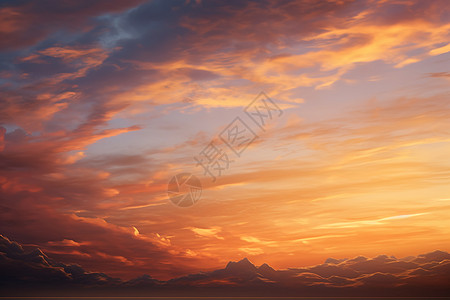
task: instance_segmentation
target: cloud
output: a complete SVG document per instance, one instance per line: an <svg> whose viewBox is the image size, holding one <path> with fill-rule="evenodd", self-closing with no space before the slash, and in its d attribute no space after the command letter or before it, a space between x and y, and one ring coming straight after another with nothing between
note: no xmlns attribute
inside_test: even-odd
<svg viewBox="0 0 450 300"><path fill-rule="evenodd" d="M432 56L443 54L449 52L450 52L450 44L448 44L442 47L436 48L430 51L430 55L434 55Z"/></svg>
<svg viewBox="0 0 450 300"><path fill-rule="evenodd" d="M232 2L183 0L142 2L82 1L4 2L0 7L1 68L0 81L0 223L6 234L25 243L34 243L63 262L73 262L117 276L131 277L147 272L161 279L218 266L245 253L259 260L268 259L278 264L316 262L328 253L369 255L383 245L404 252L447 245L445 215L449 207L424 200L446 196L445 181L449 176L444 153L448 153L448 94L421 90L414 78L429 74L427 80L449 77L439 68L448 50L448 5L442 1L266 1ZM281 121L248 149L253 151L216 185L204 183L205 199L186 214L167 204L167 178L192 162L191 156L210 140L211 130L248 103L263 88L295 117L288 122ZM336 274L330 282L315 273L305 272L300 279L325 285L337 283L350 286L354 280ZM366 281L386 281L382 271ZM391 216L413 218L398 221ZM365 78L380 79L366 84ZM340 111L348 105L356 109Z"/></svg>
<svg viewBox="0 0 450 300"><path fill-rule="evenodd" d="M38 290L47 290L51 288L55 291L60 291L66 288L97 286L113 286L120 281L101 273L93 273L87 272L78 265L67 265L56 262L51 259L38 248L30 252L25 251L22 246L0 235L0 263L2 266L0 276L2 282L1 289L6 293L11 293L12 290L19 289L24 293L29 293Z"/></svg>
<svg viewBox="0 0 450 300"><path fill-rule="evenodd" d="M21 1L14 4L11 2L4 3L0 9L0 37L3 42L0 50L4 51L17 49L22 47L31 46L46 38L52 33L62 30L72 33L78 30L85 31L89 30L89 18L108 13L120 12L139 3L139 1L131 1L125 4L120 1L101 1L94 4L84 1L67 1L63 2L49 0L41 2L39 5L30 1ZM34 26L39 23L41 26Z"/></svg>
<svg viewBox="0 0 450 300"><path fill-rule="evenodd" d="M427 213L419 213L415 214L402 215L387 217L374 220L367 220L348 222L335 223L331 224L320 225L318 228L351 228L363 226L378 225L380 225L385 224L385 220L386 221L409 218L429 214Z"/></svg>
<svg viewBox="0 0 450 300"><path fill-rule="evenodd" d="M442 77L447 78L445 77L450 77L450 73L446 72L437 72L433 73L430 73L429 76L432 77Z"/></svg>
<svg viewBox="0 0 450 300"><path fill-rule="evenodd" d="M217 239L223 240L224 238L218 235L221 231L221 227L203 228L188 227L186 229L190 230L196 234L197 236L204 237L213 237Z"/></svg>
<svg viewBox="0 0 450 300"><path fill-rule="evenodd" d="M254 256L264 253L264 252L265 251L260 248L252 248L248 247L244 248L245 247L237 249L239 250L246 253L246 254Z"/></svg>
<svg viewBox="0 0 450 300"><path fill-rule="evenodd" d="M152 291L162 295L177 295L180 290L187 295L195 292L199 285L210 295L226 294L238 295L245 290L247 295L273 294L292 295L301 291L308 295L328 295L332 294L341 296L358 295L398 296L419 295L435 296L444 295L448 290L447 282L450 276L450 254L442 251L436 251L414 257L399 259L392 256L381 255L373 258L358 257L351 259L328 259L325 263L309 267L275 270L266 264L257 267L246 258L238 262L229 262L225 268L176 278L166 281L158 281L146 275L127 281L112 278L105 274L88 272L79 266L60 263L50 258L39 249L25 251L22 246L0 235L0 258L2 282L8 284L0 287L3 292L9 295L24 295L30 293L45 295L49 293L49 288L53 293L57 282L59 293L72 293L78 288L82 295L109 295L113 293L125 293L139 295ZM80 247L71 241L59 245ZM249 253L257 250L245 247L242 251ZM20 286L21 294L14 289ZM433 290L430 295L431 286Z"/></svg>

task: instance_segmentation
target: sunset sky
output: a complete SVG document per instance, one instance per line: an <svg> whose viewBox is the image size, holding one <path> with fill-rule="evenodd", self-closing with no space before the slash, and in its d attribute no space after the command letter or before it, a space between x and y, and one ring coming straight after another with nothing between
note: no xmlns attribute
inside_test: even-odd
<svg viewBox="0 0 450 300"><path fill-rule="evenodd" d="M77 263L85 269L127 279L145 274L162 279L223 267L228 261L248 258L257 265L265 262L277 269L319 264L329 257L346 258L384 254L402 257L437 250L450 251L450 2L445 0L218 1L79 1L61 1L2 1L0 5L0 234L29 247L38 247L53 258L66 263ZM239 157L229 152L230 166L214 183L194 159L239 115L259 136ZM187 171L202 180L202 198L192 207L179 208L168 200L167 187L171 177ZM274 118L263 129L256 127L243 111L263 91L283 112Z"/></svg>

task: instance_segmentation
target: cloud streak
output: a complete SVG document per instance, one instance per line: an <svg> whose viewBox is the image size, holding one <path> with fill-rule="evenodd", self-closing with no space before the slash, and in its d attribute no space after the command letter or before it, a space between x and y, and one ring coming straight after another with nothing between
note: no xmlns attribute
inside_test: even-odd
<svg viewBox="0 0 450 300"><path fill-rule="evenodd" d="M239 2L181 1L81 1L3 2L0 9L0 232L23 244L36 246L67 266L78 264L89 272L130 279L148 273L161 280L218 269L230 261L248 257L257 264L268 263L278 269L322 263L327 257L377 256L379 249L399 257L449 248L448 202L434 199L449 199L449 122L450 108L448 84L449 40L449 7L446 1L255 1ZM283 117L270 125L215 184L204 175L193 158L263 90L284 110ZM398 277L390 272L361 273L347 260L336 274L332 278L310 268L288 280L320 286L355 286L389 282L428 281L427 277ZM180 210L167 200L167 181L180 171L194 173L202 179L203 197L195 207ZM66 283L71 273L48 265L46 270ZM210 282L200 275L199 286L217 283L240 284L219 276ZM402 272L440 272L440 267L424 269L417 262L417 270L407 269ZM144 276L134 284L157 283Z"/></svg>

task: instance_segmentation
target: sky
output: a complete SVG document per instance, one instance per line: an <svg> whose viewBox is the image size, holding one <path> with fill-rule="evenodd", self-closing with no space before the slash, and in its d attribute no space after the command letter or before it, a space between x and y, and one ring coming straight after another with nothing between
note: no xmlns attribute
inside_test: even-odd
<svg viewBox="0 0 450 300"><path fill-rule="evenodd" d="M74 1L1 1L0 11L0 234L26 247L38 247L57 261L78 264L87 270L127 279L145 274L163 280L200 271L213 270L246 257L256 264L268 263L276 269L315 265L329 257L344 258L385 254L403 257L437 250L449 250L450 178L450 83L450 5L446 0L416 1L409 0L323 1ZM170 201L167 186L172 177L184 173L194 174L202 184L201 198L191 207L179 207ZM238 117L257 137L237 155L220 139ZM213 179L196 161L212 143L227 153L229 165ZM244 111L262 99L274 109L262 128Z"/></svg>

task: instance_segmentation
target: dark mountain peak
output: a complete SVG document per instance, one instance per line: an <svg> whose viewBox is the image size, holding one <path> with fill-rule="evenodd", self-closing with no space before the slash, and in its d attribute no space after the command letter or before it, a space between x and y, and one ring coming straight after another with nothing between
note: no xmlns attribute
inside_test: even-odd
<svg viewBox="0 0 450 300"><path fill-rule="evenodd" d="M385 262L394 260L395 258L394 259L386 255L379 255L375 257L371 260L381 261Z"/></svg>
<svg viewBox="0 0 450 300"><path fill-rule="evenodd" d="M31 253L32 255L37 256L41 256L45 258L48 258L46 254L44 253L43 252L40 248L35 248Z"/></svg>
<svg viewBox="0 0 450 300"><path fill-rule="evenodd" d="M430 252L426 254L418 255L421 256L442 256L446 257L450 255L448 252L443 251L439 250L435 250L435 251Z"/></svg>
<svg viewBox="0 0 450 300"><path fill-rule="evenodd" d="M348 260L346 261L350 263L354 263L357 262L355 263L363 262L368 260L369 259L363 256L358 256L356 257Z"/></svg>
<svg viewBox="0 0 450 300"><path fill-rule="evenodd" d="M175 295L189 296L199 295L199 291L211 292L218 296L236 296L243 291L249 291L248 296L265 296L280 295L287 296L304 295L329 296L337 293L341 296L354 295L359 292L371 296L375 290L377 296L400 296L428 295L435 292L436 297L448 295L448 270L450 254L439 250L420 255L412 261L390 261L394 259L383 255L369 259L361 256L336 264L328 263L309 267L275 270L266 263L256 267L246 258L236 262L229 262L225 268L217 270L192 274L166 281L154 279L147 274L128 281L113 278L103 273L86 272L80 265L69 265L49 259L46 266L46 255L39 249L24 253L21 246L0 236L0 279L6 279L10 291L21 290L25 286L38 286L43 288L29 291L35 293L50 291L57 286L64 288L68 295L81 292L85 296L108 291L107 296L118 296L132 292L144 297L149 294L174 295L172 292L180 292ZM417 289L417 282L425 282L423 289ZM0 292L6 291L2 285Z"/></svg>
<svg viewBox="0 0 450 300"><path fill-rule="evenodd" d="M146 274L143 275L135 278L135 280L153 280L153 279L150 275Z"/></svg>
<svg viewBox="0 0 450 300"><path fill-rule="evenodd" d="M27 254L24 254L22 255L24 260L26 260L30 262L38 263L49 266L51 265L49 261L49 259L47 255L40 250L42 249L37 248Z"/></svg>
<svg viewBox="0 0 450 300"><path fill-rule="evenodd" d="M265 277L266 278L272 279L276 277L278 272L270 266L267 264L265 263L258 267L258 273Z"/></svg>
<svg viewBox="0 0 450 300"><path fill-rule="evenodd" d="M401 261L411 261L417 258L414 256L407 256L399 259Z"/></svg>
<svg viewBox="0 0 450 300"><path fill-rule="evenodd" d="M328 258L325 260L325 264L338 264L347 260L347 258L342 259Z"/></svg>
<svg viewBox="0 0 450 300"><path fill-rule="evenodd" d="M153 278L149 275L147 274L145 274L141 276L130 280L125 283L126 285L137 286L151 286L158 283L158 280L157 280Z"/></svg>
<svg viewBox="0 0 450 300"><path fill-rule="evenodd" d="M247 272L256 272L257 270L257 268L246 258L243 259L237 262L230 261L227 265L225 269L228 270L232 271Z"/></svg>
<svg viewBox="0 0 450 300"><path fill-rule="evenodd" d="M266 263L263 264L259 267L258 268L259 271L266 272L271 272L276 271L273 268Z"/></svg>
<svg viewBox="0 0 450 300"><path fill-rule="evenodd" d="M0 235L0 252L2 252L8 255L20 255L24 253L22 246L17 243L13 241L11 241L6 237L2 235Z"/></svg>
<svg viewBox="0 0 450 300"><path fill-rule="evenodd" d="M446 259L450 259L450 254L446 252L439 250L435 250L435 251L424 254L419 255L414 261L419 262L430 262L435 261L437 262L442 261Z"/></svg>

